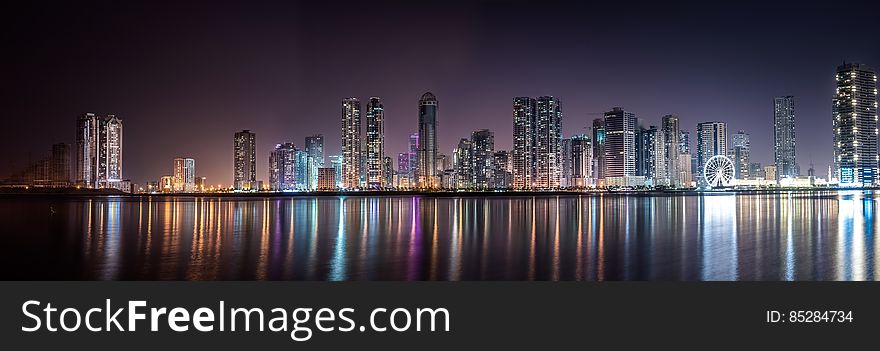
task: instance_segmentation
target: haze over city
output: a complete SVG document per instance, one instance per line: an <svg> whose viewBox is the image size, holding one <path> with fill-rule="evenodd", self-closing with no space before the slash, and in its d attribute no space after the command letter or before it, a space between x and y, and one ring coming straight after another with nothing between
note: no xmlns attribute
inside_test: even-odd
<svg viewBox="0 0 880 351"><path fill-rule="evenodd" d="M2 88L8 117L15 118L14 131L0 142L1 166L9 172L44 153L53 142L73 143L77 116L83 113L115 114L125 121L125 177L141 183L171 172L173 157L184 156L196 158L198 175L207 177L210 184L231 184L233 133L246 128L257 134L258 178L265 180L269 152L277 143L292 142L302 148L305 135L324 134L327 156L340 153L341 100L347 97L381 96L385 109L386 157L407 150L407 136L417 130L417 101L426 90L435 93L439 104L438 133L441 154L451 154L458 140L484 127L495 132L495 149L512 149L512 97L553 95L561 101L563 136L585 133L593 118L617 105L633 112L648 125L659 125L661 115L678 114L682 129L693 131L699 121L727 121L730 134L742 129L751 135L752 162L772 163L773 97L792 94L796 100L797 160L804 173L812 162L821 175L832 159L831 106L835 68L845 60L880 67L876 13L848 6L845 17L833 6L746 3L719 5L686 4L596 5L551 1L539 5L503 1L454 2L398 3L261 4L190 2L63 4L27 4L5 12L4 28L14 54L4 58L7 74Z"/></svg>

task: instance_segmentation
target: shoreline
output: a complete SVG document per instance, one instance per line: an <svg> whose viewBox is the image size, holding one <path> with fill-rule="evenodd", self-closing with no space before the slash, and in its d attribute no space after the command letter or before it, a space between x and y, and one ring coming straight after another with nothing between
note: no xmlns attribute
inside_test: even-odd
<svg viewBox="0 0 880 351"><path fill-rule="evenodd" d="M533 191L408 191L400 190L378 191L323 191L301 192L207 192L185 193L128 193L112 190L73 189L43 188L19 189L0 189L0 197L128 197L132 198L155 197L159 198L170 197L218 197L241 198L286 197L364 197L387 196L441 197L509 197L550 196L673 196L691 196L733 194L739 195L760 194L799 193L821 193L847 191L873 191L879 188L790 188L698 190L694 189L672 190L588 190L581 191L573 190Z"/></svg>

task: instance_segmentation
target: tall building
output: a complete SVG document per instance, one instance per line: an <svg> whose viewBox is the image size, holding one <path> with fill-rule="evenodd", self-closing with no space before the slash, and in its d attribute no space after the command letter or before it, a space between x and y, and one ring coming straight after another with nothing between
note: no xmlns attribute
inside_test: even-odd
<svg viewBox="0 0 880 351"><path fill-rule="evenodd" d="M380 189L388 185L385 181L384 162L385 157L384 148L384 109L379 97L371 97L367 105L366 118L366 178L367 188L372 189Z"/></svg>
<svg viewBox="0 0 880 351"><path fill-rule="evenodd" d="M572 172L571 165L572 161L572 157L571 138L562 138L560 145L560 187L565 188L570 188L572 181Z"/></svg>
<svg viewBox="0 0 880 351"><path fill-rule="evenodd" d="M347 98L343 100L342 107L342 168L341 173L342 183L342 187L346 189L360 188L361 169L361 108L360 101L356 98Z"/></svg>
<svg viewBox="0 0 880 351"><path fill-rule="evenodd" d="M518 97L513 99L513 119L514 123L513 132L513 148L512 152L513 184L513 189L529 189L533 186L534 162L534 144L535 100L528 97Z"/></svg>
<svg viewBox="0 0 880 351"><path fill-rule="evenodd" d="M78 185L90 188L113 188L122 190L122 161L123 129L122 120L113 115L103 116L98 116L92 113L86 113L79 118L78 123L76 142L77 146L76 163L76 181Z"/></svg>
<svg viewBox="0 0 880 351"><path fill-rule="evenodd" d="M330 162L331 168L335 169L334 170L334 174L336 183L336 189L343 188L343 179L342 174L343 166L342 168L343 160L343 155L332 155L328 157Z"/></svg>
<svg viewBox="0 0 880 351"><path fill-rule="evenodd" d="M296 155L297 149L293 143L284 143L282 144L277 144L274 149L270 154L269 159L269 175L270 189L274 191L287 191L296 189Z"/></svg>
<svg viewBox="0 0 880 351"><path fill-rule="evenodd" d="M605 121L604 117L594 119L592 125L593 155L594 159L593 170L594 177L596 178L598 186L604 186L606 162L605 157L605 144L606 140L605 135Z"/></svg>
<svg viewBox="0 0 880 351"><path fill-rule="evenodd" d="M393 187L394 183L393 181L394 171L392 158L386 155L383 159L383 187Z"/></svg>
<svg viewBox="0 0 880 351"><path fill-rule="evenodd" d="M418 164L419 135L419 133L417 132L410 135L409 140L409 147L408 151L409 157L409 163L408 174L412 181L415 181L415 176L417 172Z"/></svg>
<svg viewBox="0 0 880 351"><path fill-rule="evenodd" d="M493 160L494 162L494 134L487 129L483 129L472 132L471 139L471 145L472 187L479 189L490 189L494 175Z"/></svg>
<svg viewBox="0 0 880 351"><path fill-rule="evenodd" d="M591 139L586 135L573 135L570 139L570 169L571 177L569 187L582 188L593 185L592 176L592 155L593 149Z"/></svg>
<svg viewBox="0 0 880 351"><path fill-rule="evenodd" d="M535 107L534 140L534 159L535 169L533 187L541 189L551 189L560 187L561 169L561 120L562 114L559 100L551 96L537 97Z"/></svg>
<svg viewBox="0 0 880 351"><path fill-rule="evenodd" d="M468 139L462 138L454 151L454 167L456 180L455 183L455 188L460 189L473 189L473 159L472 155L473 149L471 141Z"/></svg>
<svg viewBox="0 0 880 351"><path fill-rule="evenodd" d="M173 188L175 192L195 192L195 182L196 178L195 173L195 160L191 158L175 158L173 162Z"/></svg>
<svg viewBox="0 0 880 351"><path fill-rule="evenodd" d="M750 135L743 131L739 131L733 135L732 142L732 146L729 153L730 157L734 163L734 175L735 179L746 179L752 176L750 170Z"/></svg>
<svg viewBox="0 0 880 351"><path fill-rule="evenodd" d="M494 157L493 164L494 173L493 180L493 187L496 189L509 189L513 184L513 179L511 157L510 152L502 150L494 152L493 159Z"/></svg>
<svg viewBox="0 0 880 351"><path fill-rule="evenodd" d="M702 183L702 174L703 168L710 158L717 155L727 155L728 147L728 135L726 122L704 122L697 125L697 177Z"/></svg>
<svg viewBox="0 0 880 351"><path fill-rule="evenodd" d="M611 111L605 112L604 123L605 138L604 153L605 165L604 174L606 186L629 186L634 185L636 173L636 145L635 141L636 127L636 117L634 113L626 111L620 107L614 107Z"/></svg>
<svg viewBox="0 0 880 351"><path fill-rule="evenodd" d="M798 176L799 171L796 164L795 139L795 109L793 96L783 96L774 98L774 158L777 171L776 173L779 178L791 177L793 178Z"/></svg>
<svg viewBox="0 0 880 351"><path fill-rule="evenodd" d="M664 151L666 162L666 171L669 182L669 186L674 187L682 187L679 175L679 169L680 139L681 132L678 115L666 115L661 118L662 127L662 131L664 139Z"/></svg>
<svg viewBox="0 0 880 351"><path fill-rule="evenodd" d="M237 190L258 190L256 179L256 135L248 130L235 133L234 140L234 188Z"/></svg>
<svg viewBox="0 0 880 351"><path fill-rule="evenodd" d="M418 187L422 188L433 189L440 187L440 181L436 163L438 152L437 126L438 102L435 96L431 92L427 92L421 96L419 103L419 116L418 120L419 132L419 144L417 160L418 166L416 175Z"/></svg>
<svg viewBox="0 0 880 351"><path fill-rule="evenodd" d="M637 152L636 158L638 159L637 176L644 176L646 186L665 186L669 185L666 169L667 167L666 152L665 148L666 144L663 131L655 126L651 126L648 128L640 130L637 138L638 142L636 146Z"/></svg>
<svg viewBox="0 0 880 351"><path fill-rule="evenodd" d="M880 158L877 147L878 139L877 95L877 77L874 69L862 64L846 63L837 67L836 76L836 92L833 99L832 112L833 116L834 174L841 184L873 185L878 179L878 162Z"/></svg>
<svg viewBox="0 0 880 351"><path fill-rule="evenodd" d="M318 168L324 167L325 163L324 144L324 140L323 135L319 134L314 135L305 137L305 151L308 153L309 157L313 158Z"/></svg>

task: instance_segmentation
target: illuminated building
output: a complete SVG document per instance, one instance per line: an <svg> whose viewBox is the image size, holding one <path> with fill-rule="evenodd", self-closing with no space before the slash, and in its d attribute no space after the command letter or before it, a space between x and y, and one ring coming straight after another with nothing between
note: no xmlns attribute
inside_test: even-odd
<svg viewBox="0 0 880 351"><path fill-rule="evenodd" d="M384 174L384 109L379 97L371 97L367 105L366 118L366 168L365 172L367 188L372 189L379 189L384 188L387 183Z"/></svg>
<svg viewBox="0 0 880 351"><path fill-rule="evenodd" d="M777 177L782 178L788 177L793 178L799 176L799 172L796 161L795 124L795 109L793 96L783 96L774 98L774 159L777 171Z"/></svg>
<svg viewBox="0 0 880 351"><path fill-rule="evenodd" d="M535 106L534 143L535 172L533 178L533 187L540 189L552 189L560 187L561 169L561 119L562 115L559 100L551 96L537 97Z"/></svg>
<svg viewBox="0 0 880 351"><path fill-rule="evenodd" d="M195 160L191 158L175 158L173 161L173 188L175 192L191 192L195 191Z"/></svg>
<svg viewBox="0 0 880 351"><path fill-rule="evenodd" d="M472 132L471 137L471 175L472 179L471 184L472 188L485 190L490 188L494 175L493 163L494 153L494 134L487 129L483 129Z"/></svg>
<svg viewBox="0 0 880 351"><path fill-rule="evenodd" d="M79 117L76 140L76 183L87 188L112 188L127 191L122 184L123 130L122 120L113 115L103 116L98 116L92 113L87 113Z"/></svg>
<svg viewBox="0 0 880 351"><path fill-rule="evenodd" d="M604 114L604 160L605 166L604 170L605 186L630 186L643 185L644 179L636 175L636 118L634 113L626 111L618 106Z"/></svg>
<svg viewBox="0 0 880 351"><path fill-rule="evenodd" d="M418 154L417 159L418 165L416 175L417 184L419 188L434 189L440 186L439 175L437 171L436 159L438 154L437 126L438 122L438 102L435 96L431 92L424 93L419 101L419 109L418 124L419 130L418 143Z"/></svg>
<svg viewBox="0 0 880 351"><path fill-rule="evenodd" d="M833 172L841 184L872 185L877 182L878 162L879 161L877 145L878 139L877 92L875 71L870 67L860 64L849 63L837 67L836 76L836 90L833 100L832 110L833 120L833 147L834 157Z"/></svg>
<svg viewBox="0 0 880 351"><path fill-rule="evenodd" d="M605 186L605 171L606 167L605 152L605 144L606 140L605 129L605 118L597 118L593 120L592 127L593 153L594 163L592 166L594 170L593 174L596 179L597 184L596 185L601 187Z"/></svg>
<svg viewBox="0 0 880 351"><path fill-rule="evenodd" d="M500 150L493 153L493 180L492 184L495 189L508 189L512 187L513 181L511 157L511 153L508 151Z"/></svg>
<svg viewBox="0 0 880 351"><path fill-rule="evenodd" d="M346 189L354 189L360 187L361 170L361 110L360 101L356 98L345 98L342 104L342 167L341 173L342 183L342 187Z"/></svg>
<svg viewBox="0 0 880 351"><path fill-rule="evenodd" d="M518 97L513 99L513 121L514 119L513 136L512 164L513 170L513 189L531 189L533 181L534 169L534 134L535 112L535 99L528 97Z"/></svg>
<svg viewBox="0 0 880 351"><path fill-rule="evenodd" d="M677 115L666 115L661 118L662 130L664 141L664 151L666 162L666 175L668 179L668 185L672 187L682 187L680 180L679 171L680 137L681 135L679 119Z"/></svg>
<svg viewBox="0 0 880 351"><path fill-rule="evenodd" d="M667 164L665 148L666 144L663 131L654 126L648 128L640 129L636 136L636 175L644 177L645 186L666 186L669 184L666 171Z"/></svg>
<svg viewBox="0 0 880 351"><path fill-rule="evenodd" d="M324 144L324 140L323 135L319 134L308 136L305 139L305 150L309 156L313 159L316 164L317 168L324 167L325 163Z"/></svg>
<svg viewBox="0 0 880 351"><path fill-rule="evenodd" d="M338 189L343 187L342 169L343 159L342 155L330 155L329 159L331 167L334 168L334 174L336 178L336 188Z"/></svg>
<svg viewBox="0 0 880 351"><path fill-rule="evenodd" d="M752 176L750 172L750 135L743 131L739 131L733 135L732 142L733 145L730 150L729 155L734 163L734 178L739 179L747 179Z"/></svg>
<svg viewBox="0 0 880 351"><path fill-rule="evenodd" d="M298 150L293 143L285 143L281 144L277 144L270 154L269 159L269 185L271 190L276 191L288 191L296 189L296 154Z"/></svg>
<svg viewBox="0 0 880 351"><path fill-rule="evenodd" d="M583 134L581 135L573 135L570 139L570 156L569 160L570 168L570 176L569 187L576 188L583 188L593 185L592 158L593 147L590 136Z"/></svg>
<svg viewBox="0 0 880 351"><path fill-rule="evenodd" d="M471 189L473 186L473 165L472 144L470 140L463 137L459 142L457 147L454 152L454 162L455 180L455 188L460 189Z"/></svg>
<svg viewBox="0 0 880 351"><path fill-rule="evenodd" d="M323 167L318 169L318 182L317 191L333 191L337 189L336 176L336 169L331 167Z"/></svg>
<svg viewBox="0 0 880 351"><path fill-rule="evenodd" d="M243 131L235 133L234 140L234 188L237 190L259 190L256 180L256 135L248 130Z"/></svg>

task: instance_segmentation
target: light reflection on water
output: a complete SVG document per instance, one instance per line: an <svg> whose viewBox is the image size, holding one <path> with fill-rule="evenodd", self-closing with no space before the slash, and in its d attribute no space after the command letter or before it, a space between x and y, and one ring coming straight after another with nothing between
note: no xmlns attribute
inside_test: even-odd
<svg viewBox="0 0 880 351"><path fill-rule="evenodd" d="M878 280L880 245L875 239L877 193L859 191L767 194L542 196L538 197L267 197L263 198L181 197L1 198L3 279L188 280L724 280Z"/></svg>

